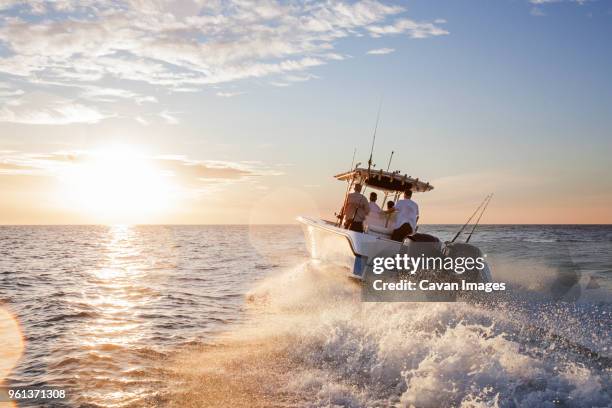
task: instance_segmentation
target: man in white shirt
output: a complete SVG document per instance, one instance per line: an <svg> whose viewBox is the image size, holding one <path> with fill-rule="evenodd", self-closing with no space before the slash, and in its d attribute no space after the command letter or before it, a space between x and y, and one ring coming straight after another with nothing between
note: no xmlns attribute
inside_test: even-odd
<svg viewBox="0 0 612 408"><path fill-rule="evenodd" d="M395 228L390 239L401 242L407 237L415 233L419 215L419 209L418 204L411 199L412 195L411 186L405 190L404 199L400 200L395 204L396 220Z"/></svg>
<svg viewBox="0 0 612 408"><path fill-rule="evenodd" d="M369 197L370 201L369 203L370 211L369 215L374 214L379 214L381 210L381 209L377 203L376 204L377 198L377 193L375 192L371 192Z"/></svg>
<svg viewBox="0 0 612 408"><path fill-rule="evenodd" d="M371 192L369 198L369 212L366 218L366 225L374 225L381 224L381 209L377 203L376 204L377 198L377 192Z"/></svg>

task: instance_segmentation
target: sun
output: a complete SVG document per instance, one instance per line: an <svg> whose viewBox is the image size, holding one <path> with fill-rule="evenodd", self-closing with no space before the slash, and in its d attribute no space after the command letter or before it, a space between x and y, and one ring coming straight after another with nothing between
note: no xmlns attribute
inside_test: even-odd
<svg viewBox="0 0 612 408"><path fill-rule="evenodd" d="M63 204L73 210L93 217L97 222L110 223L125 223L129 224L154 222L154 219L170 209L175 191L171 175L156 166L156 160L137 148L120 145L95 150L79 156L77 160L60 170L61 190L59 196Z"/></svg>

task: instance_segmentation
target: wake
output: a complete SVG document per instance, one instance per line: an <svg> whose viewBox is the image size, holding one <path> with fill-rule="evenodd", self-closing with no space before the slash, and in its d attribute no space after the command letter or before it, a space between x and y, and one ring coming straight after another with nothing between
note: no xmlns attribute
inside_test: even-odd
<svg viewBox="0 0 612 408"><path fill-rule="evenodd" d="M593 363L560 339L529 329L535 322L517 305L489 307L468 303L362 303L360 286L348 280L342 272L310 262L264 280L247 295L247 323L219 337L216 344L195 348L179 353L171 363L173 379L184 385L164 397L169 406L240 405L245 397L250 406L343 406L347 407L400 406L434 407L445 406L539 406L543 405L586 406L609 406L612 402L609 389L610 368ZM573 330L586 331L590 329L588 322L572 322Z"/></svg>

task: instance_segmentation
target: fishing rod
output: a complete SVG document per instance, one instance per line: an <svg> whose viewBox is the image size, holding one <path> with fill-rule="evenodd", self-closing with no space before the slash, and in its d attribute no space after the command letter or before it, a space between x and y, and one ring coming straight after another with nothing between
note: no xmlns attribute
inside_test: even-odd
<svg viewBox="0 0 612 408"><path fill-rule="evenodd" d="M488 199L474 225L470 233L465 242L465 243L469 243L471 237L479 223L481 218L490 202L492 198L493 194L491 193L488 197Z"/></svg>
<svg viewBox="0 0 612 408"><path fill-rule="evenodd" d="M487 200L489 196L488 194L471 216L470 216L466 222L456 234L452 240L450 241L451 243L455 241L460 235L472 219L477 213Z"/></svg>

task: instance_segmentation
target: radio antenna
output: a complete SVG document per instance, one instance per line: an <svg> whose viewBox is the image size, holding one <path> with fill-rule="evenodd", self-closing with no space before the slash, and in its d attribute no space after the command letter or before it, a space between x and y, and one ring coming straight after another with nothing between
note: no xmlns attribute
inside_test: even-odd
<svg viewBox="0 0 612 408"><path fill-rule="evenodd" d="M388 164L387 171L389 171L391 163L394 153L394 151L392 151L390 156Z"/></svg>
<svg viewBox="0 0 612 408"><path fill-rule="evenodd" d="M388 191L386 191L383 199L382 204L383 210L385 205L388 197ZM389 160L387 169L387 173L389 171L391 163L394 153L394 151L392 151Z"/></svg>
<svg viewBox="0 0 612 408"><path fill-rule="evenodd" d="M381 96L378 109L376 121L373 136L370 155L368 162L368 175L370 172L372 165L373 152L374 150L376 137L377 129L379 122L380 115L382 103L382 96Z"/></svg>

